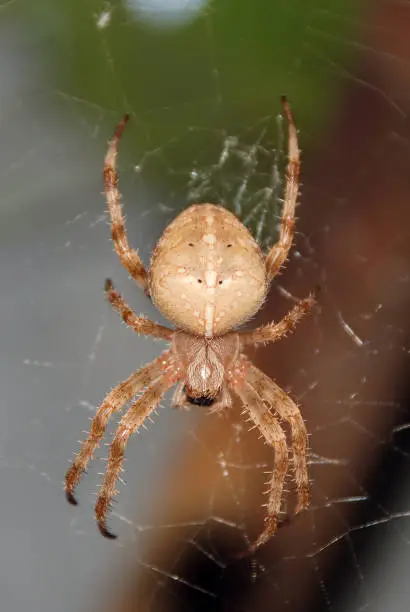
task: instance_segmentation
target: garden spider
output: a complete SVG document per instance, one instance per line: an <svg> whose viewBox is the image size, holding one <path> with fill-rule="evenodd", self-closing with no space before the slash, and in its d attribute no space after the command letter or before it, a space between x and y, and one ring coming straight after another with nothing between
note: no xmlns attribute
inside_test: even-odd
<svg viewBox="0 0 410 612"><path fill-rule="evenodd" d="M238 395L250 419L259 429L267 443L274 448L274 464L270 485L264 529L249 550L254 551L272 536L277 528L284 483L288 468L288 451L286 437L277 417L290 425L293 468L297 494L296 514L309 506L309 483L307 465L307 433L302 416L295 402L272 380L253 365L243 352L247 346L275 342L293 330L302 317L311 309L315 301L312 295L302 300L278 323L270 323L250 331L236 331L236 327L254 315L265 301L270 283L287 259L292 242L299 185L300 160L296 129L288 102L283 98L283 108L288 121L289 133L287 177L279 239L265 257L249 231L230 211L213 204L196 204L187 208L166 228L152 254L150 268L147 272L138 254L128 243L117 183L116 159L119 139L129 118L127 114L118 125L107 151L104 168L105 190L110 215L114 247L123 265L157 307L175 326L173 330L135 314L107 279L105 287L108 299L127 325L137 332L167 341L170 347L156 359L131 375L108 394L93 419L90 432L66 475L65 488L68 501L75 505L74 489L103 436L110 416L141 393L121 419L112 441L107 466L96 504L95 513L100 532L107 537L116 537L106 528L106 518L120 471L128 439L154 410L167 390L177 384L172 404L180 408L195 405L209 407L213 413L231 407L231 391Z"/></svg>

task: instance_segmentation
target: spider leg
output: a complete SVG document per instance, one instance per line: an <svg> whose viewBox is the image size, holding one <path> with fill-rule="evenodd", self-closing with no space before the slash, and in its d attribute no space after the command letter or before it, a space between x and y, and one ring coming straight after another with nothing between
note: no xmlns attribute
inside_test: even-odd
<svg viewBox="0 0 410 612"><path fill-rule="evenodd" d="M240 398L253 423L257 426L268 445L274 447L274 465L268 491L269 495L267 506L267 515L265 519L265 528L254 543L249 546L248 553L251 554L258 548L265 543L273 536L277 529L283 491L284 483L288 467L288 453L285 433L283 431L279 423L271 412L265 406L260 396L250 383L246 382L233 387L234 391Z"/></svg>
<svg viewBox="0 0 410 612"><path fill-rule="evenodd" d="M284 316L282 320L277 323L270 323L250 331L239 332L240 340L243 346L251 344L255 345L260 343L275 342L285 336L289 333L293 332L299 322L312 308L316 302L313 295L310 295L306 298L301 300Z"/></svg>
<svg viewBox="0 0 410 612"><path fill-rule="evenodd" d="M98 497L95 509L95 514L99 529L103 536L113 539L117 537L106 528L106 518L112 498L116 494L115 485L119 476L127 442L131 434L138 430L145 420L155 409L164 393L178 381L181 377L180 369L176 368L172 372L166 372L146 390L143 394L130 408L122 418L113 439L110 450L107 467Z"/></svg>
<svg viewBox="0 0 410 612"><path fill-rule="evenodd" d="M231 396L225 384L221 388L220 393L218 398L209 408L209 414L215 414L222 415L225 411L230 409L232 406L232 400Z"/></svg>
<svg viewBox="0 0 410 612"><path fill-rule="evenodd" d="M307 463L308 445L308 438L305 424L301 413L297 405L286 392L281 389L276 383L252 364L247 373L247 380L252 386L263 400L278 413L281 418L289 424L291 432L292 444L292 459L298 499L295 514L309 507L310 500L310 490Z"/></svg>
<svg viewBox="0 0 410 612"><path fill-rule="evenodd" d="M283 208L279 240L271 249L266 258L266 270L268 283L272 280L286 260L292 243L295 223L295 211L299 190L300 157L300 153L298 145L297 133L292 114L288 101L283 96L282 101L285 114L287 118L289 132L288 143L288 159L287 174Z"/></svg>
<svg viewBox="0 0 410 612"><path fill-rule="evenodd" d="M119 313L123 320L129 327L133 328L136 333L147 335L167 340L171 340L173 330L159 324L153 322L147 318L142 316L138 317L127 304L118 291L115 290L110 279L106 279L105 286L106 295L113 308Z"/></svg>
<svg viewBox="0 0 410 612"><path fill-rule="evenodd" d="M114 388L106 397L97 412L93 419L88 437L83 443L80 450L66 474L65 483L65 491L68 502L74 505L78 505L74 495L74 490L94 453L100 442L104 434L109 419L114 412L120 409L141 389L148 385L162 374L167 363L170 359L170 351L165 351L156 359L137 372L135 372L127 379Z"/></svg>
<svg viewBox="0 0 410 612"><path fill-rule="evenodd" d="M118 124L111 140L105 157L104 170L104 178L106 198L111 219L112 237L114 243L114 247L122 263L129 273L147 294L149 294L148 278L147 273L137 251L129 247L125 226L125 222L121 206L121 197L118 188L118 176L116 168L116 158L118 151L118 143L124 129L129 119L129 115L124 115L123 119Z"/></svg>

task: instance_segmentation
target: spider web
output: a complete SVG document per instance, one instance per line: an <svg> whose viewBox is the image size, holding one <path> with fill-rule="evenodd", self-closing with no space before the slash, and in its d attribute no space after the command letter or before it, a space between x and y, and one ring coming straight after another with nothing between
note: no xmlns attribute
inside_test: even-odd
<svg viewBox="0 0 410 612"><path fill-rule="evenodd" d="M166 611L174 610L406 610L410 597L406 571L410 561L409 422L408 394L409 210L409 2L394 0L365 5L323 1L262 3L259 17L246 3L74 2L29 2L10 0L0 4L0 92L2 208L1 380L3 393L0 426L2 494L1 590L5 610L57 610L102 609ZM190 202L220 202L236 212L266 249L276 240L283 188L287 136L278 99L286 92L293 106L303 152L303 181L296 241L285 273L279 277L257 322L280 318L300 298L316 288L320 305L310 321L301 324L294 336L252 355L255 362L298 400L310 435L311 509L286 525L252 558L236 559L262 528L265 477L272 464L272 453L242 419L239 406L223 417L209 416L202 410L172 411L168 395L146 430L129 441L125 475L109 521L119 540L106 542L95 528L92 506L107 450L102 448L78 489L79 508L68 507L62 492L63 475L98 404L110 388L160 353L162 344L134 336L108 308L102 293L105 278L110 276L136 312L162 322L160 316L129 279L112 252L102 196L102 162L107 140L122 112L133 115L121 144L119 166L129 237L146 262L162 229ZM290 478L282 516L292 516L294 486Z"/></svg>

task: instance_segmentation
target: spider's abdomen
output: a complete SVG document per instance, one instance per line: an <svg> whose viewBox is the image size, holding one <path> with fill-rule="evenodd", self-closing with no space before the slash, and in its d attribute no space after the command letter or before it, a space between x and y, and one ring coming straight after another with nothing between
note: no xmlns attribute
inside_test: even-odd
<svg viewBox="0 0 410 612"><path fill-rule="evenodd" d="M255 314L265 299L267 288L265 261L257 243L244 225L230 212L222 207L209 204L200 204L189 207L176 218L167 228L160 239L152 257L149 282L151 296L158 309L177 326L194 334L209 337L222 334Z"/></svg>

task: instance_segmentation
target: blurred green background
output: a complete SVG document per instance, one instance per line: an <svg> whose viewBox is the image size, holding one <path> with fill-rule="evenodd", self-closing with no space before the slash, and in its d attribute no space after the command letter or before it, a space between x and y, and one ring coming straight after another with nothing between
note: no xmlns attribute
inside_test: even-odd
<svg viewBox="0 0 410 612"><path fill-rule="evenodd" d="M164 206L177 210L194 201L220 202L235 211L262 242L271 243L276 234L276 219L279 211L286 146L286 129L278 118L281 112L280 98L284 93L291 102L303 149L314 145L338 112L341 88L355 53L355 41L360 35L366 3L355 0L261 1L230 0L206 2L157 1L101 2L93 1L43 2L17 2L5 4L0 17L14 25L18 23L40 69L31 103L54 112L58 122L63 111L64 121L79 125L97 142L101 153L116 123L124 112L130 112L133 119L121 144L121 165L127 182L127 170L137 167L143 174L132 172L134 207L144 208L143 199L136 197L146 186ZM222 171L217 162L228 144L234 151Z"/></svg>
<svg viewBox="0 0 410 612"><path fill-rule="evenodd" d="M172 138L179 137L190 126L221 129L237 133L266 117L280 112L280 96L285 93L291 101L301 127L303 147L325 126L331 112L337 110L341 83L354 56L355 43L363 28L363 14L369 2L354 0L285 0L265 1L228 0L197 3L189 2L154 2L157 7L147 14L141 7L150 7L150 2L55 1L5 3L1 17L14 23L18 20L24 25L27 38L35 41L37 55L41 54L43 74L52 93L64 95L70 110L100 124L105 136L118 116L127 111L135 116L135 132L132 146L141 150L163 145ZM166 13L167 3L175 8ZM184 13L189 9L189 18L184 19Z"/></svg>

